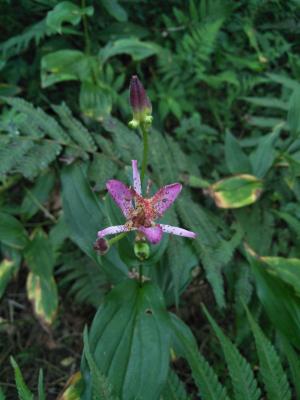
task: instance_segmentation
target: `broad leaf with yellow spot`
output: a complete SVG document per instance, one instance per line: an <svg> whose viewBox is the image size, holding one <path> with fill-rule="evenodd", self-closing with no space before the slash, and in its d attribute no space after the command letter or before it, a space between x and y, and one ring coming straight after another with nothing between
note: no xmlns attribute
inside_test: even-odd
<svg viewBox="0 0 300 400"><path fill-rule="evenodd" d="M261 194L263 189L263 185L262 181L254 176L246 174L237 175L223 179L210 186L209 188L205 190L205 193L211 196L215 202L216 206L220 208L228 209L239 208L252 204L259 198Z"/></svg>
<svg viewBox="0 0 300 400"><path fill-rule="evenodd" d="M48 278L41 277L31 272L28 274L26 288L27 286L27 294L29 299L32 303L35 314L40 319L43 324L47 325L51 325L54 320L56 316L58 304L58 297L56 284L52 276Z"/></svg>

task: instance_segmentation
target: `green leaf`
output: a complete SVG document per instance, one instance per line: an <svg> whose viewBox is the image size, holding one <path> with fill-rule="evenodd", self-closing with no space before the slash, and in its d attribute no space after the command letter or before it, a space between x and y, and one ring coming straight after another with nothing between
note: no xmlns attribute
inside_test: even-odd
<svg viewBox="0 0 300 400"><path fill-rule="evenodd" d="M6 213L0 212L0 241L6 245L15 249L23 249L26 245L28 241L28 237L26 232L22 224L14 217Z"/></svg>
<svg viewBox="0 0 300 400"><path fill-rule="evenodd" d="M26 287L28 298L32 303L34 311L37 316L44 324L49 325L53 322L56 316L58 305L58 296L56 284L53 275L53 270L55 259L55 255L50 241L45 233L41 230L37 230L34 235L31 241L25 250L25 260L31 272L28 274Z"/></svg>
<svg viewBox="0 0 300 400"><path fill-rule="evenodd" d="M112 99L110 91L105 88L99 86L92 82L82 82L80 89L80 94L79 99L80 107L83 113L87 116L96 120L101 121L106 117L109 116L112 108Z"/></svg>
<svg viewBox="0 0 300 400"><path fill-rule="evenodd" d="M287 118L288 124L290 128L291 132L294 137L298 136L300 132L300 89L299 85L297 85L292 94L289 107Z"/></svg>
<svg viewBox="0 0 300 400"><path fill-rule="evenodd" d="M81 372L76 372L69 378L65 386L66 386L59 400L90 400L88 399L83 399L82 394L82 393L84 389L84 382L82 377ZM100 400L105 400L104 398Z"/></svg>
<svg viewBox="0 0 300 400"><path fill-rule="evenodd" d="M46 279L52 276L55 258L53 250L49 239L44 231L40 229L35 231L33 236L30 242L25 249L24 255L27 265L31 271L35 274L45 278Z"/></svg>
<svg viewBox="0 0 300 400"><path fill-rule="evenodd" d="M32 303L35 315L38 317L42 324L51 325L55 319L57 313L58 305L58 296L57 287L53 277L44 278L44 276L40 276L30 272L27 277L26 287L27 291L28 298Z"/></svg>
<svg viewBox="0 0 300 400"><path fill-rule="evenodd" d="M243 174L223 179L211 185L209 189L206 189L207 193L213 198L217 207L226 209L239 208L252 204L259 198L263 189L263 184L261 180L256 178L255 176Z"/></svg>
<svg viewBox="0 0 300 400"><path fill-rule="evenodd" d="M108 42L106 46L99 51L99 55L101 63L105 63L110 57L121 54L127 54L131 56L134 61L140 61L155 54L157 54L160 48L159 46L151 42L143 42L138 39L134 38L127 38L125 39L119 39L112 42Z"/></svg>
<svg viewBox="0 0 300 400"><path fill-rule="evenodd" d="M52 215L48 211L42 204L49 199L49 195L53 188L55 183L55 176L54 171L50 170L39 176L36 181L32 189L26 189L27 194L23 199L21 206L21 212L26 219L30 219L34 215L41 209L44 213L45 217L53 219Z"/></svg>
<svg viewBox="0 0 300 400"><path fill-rule="evenodd" d="M71 239L91 258L104 269L108 276L115 284L126 277L128 270L126 266L120 259L116 251L115 247L112 247L106 255L100 258L92 247L97 237L97 232L108 223L107 219L99 202L90 187L84 172L83 167L80 163L75 163L62 169L61 173L62 189L63 209L66 223L69 228Z"/></svg>
<svg viewBox="0 0 300 400"><path fill-rule="evenodd" d="M255 340L260 366L260 373L263 379L268 396L269 399L276 400L291 400L291 394L290 389L286 375L281 364L279 356L271 343L254 320L247 308L246 309L248 318Z"/></svg>
<svg viewBox="0 0 300 400"><path fill-rule="evenodd" d="M276 156L275 145L281 131L283 124L279 123L274 129L272 133L269 134L262 137L256 150L251 154L250 158L252 166L253 174L259 178L263 178L268 171L272 165L274 161Z"/></svg>
<svg viewBox="0 0 300 400"><path fill-rule="evenodd" d="M20 369L13 357L10 357L10 362L14 370L15 378L19 399L20 400L33 400L35 396L31 393L24 380Z"/></svg>
<svg viewBox="0 0 300 400"><path fill-rule="evenodd" d="M13 276L14 273L16 269L15 261L7 259L3 259L0 263L0 298L2 297L5 291L7 285Z"/></svg>
<svg viewBox="0 0 300 400"><path fill-rule="evenodd" d="M0 388L0 400L6 400L6 397L1 387Z"/></svg>
<svg viewBox="0 0 300 400"><path fill-rule="evenodd" d="M144 283L142 288L136 280L128 280L113 289L106 298L100 307L93 321L89 336L89 345L90 353L97 367L109 380L112 386L120 397L125 399L142 398L146 400L158 399L167 379L169 360L170 334L169 325L169 317L164 304L162 294L157 286L149 282ZM87 366L85 361L82 366L82 374L87 378Z"/></svg>
<svg viewBox="0 0 300 400"><path fill-rule="evenodd" d="M59 82L72 80L87 81L92 81L92 75L93 65L96 61L95 57L89 56L79 50L65 49L64 50L60 50L48 54L42 57L41 64L41 77L42 87L45 88Z"/></svg>
<svg viewBox="0 0 300 400"><path fill-rule="evenodd" d="M225 157L227 166L232 174L247 173L251 173L252 171L251 165L249 160L239 143L237 139L227 130L225 138Z"/></svg>
<svg viewBox="0 0 300 400"><path fill-rule="evenodd" d="M194 380L201 394L201 399L206 400L229 400L226 390L220 383L217 376L212 368L201 354L198 349L197 343L193 335L188 326L183 323L178 317L171 313L172 320L173 344L176 352L177 352L187 360L190 366Z"/></svg>
<svg viewBox="0 0 300 400"><path fill-rule="evenodd" d="M108 13L118 21L121 22L126 22L128 18L128 16L126 10L120 5L118 0L101 0L101 3Z"/></svg>
<svg viewBox="0 0 300 400"><path fill-rule="evenodd" d="M240 353L234 344L224 334L205 307L203 307L204 312L221 344L229 371L233 386L235 398L235 400L258 400L262 393L258 387L251 365L247 361Z"/></svg>
<svg viewBox="0 0 300 400"><path fill-rule="evenodd" d="M280 336L280 345L282 349L283 353L288 361L289 367L290 369L293 382L296 392L296 398L300 398L300 379L299 381L300 373L300 362L298 353L296 353L292 346L290 344L287 338L281 335Z"/></svg>
<svg viewBox="0 0 300 400"><path fill-rule="evenodd" d="M246 247L248 258L255 278L258 296L268 315L274 326L288 338L296 346L300 349L300 299L292 286L284 281L278 276L276 276L277 271L269 265L250 248Z"/></svg>
<svg viewBox="0 0 300 400"><path fill-rule="evenodd" d="M95 362L91 353L90 348L87 328L85 327L83 335L84 343L84 355L86 359L91 376L91 387L85 388L85 392L83 395L83 400L92 398L94 400L112 400L116 399L112 392L113 392L112 387L107 378L103 374L100 370Z"/></svg>
<svg viewBox="0 0 300 400"><path fill-rule="evenodd" d="M41 369L39 370L38 385L38 400L46 400L46 396L45 389L44 381L43 370Z"/></svg>
<svg viewBox="0 0 300 400"><path fill-rule="evenodd" d="M67 1L63 1L55 6L53 10L47 13L46 22L48 27L55 32L62 33L62 24L67 22L73 25L78 25L81 20L82 16L87 15L92 17L94 10L92 6L81 8L75 4L71 2Z"/></svg>
<svg viewBox="0 0 300 400"><path fill-rule="evenodd" d="M190 400L190 398L187 393L183 383L178 377L175 372L173 372L170 368L169 372L167 382L161 396L161 400Z"/></svg>

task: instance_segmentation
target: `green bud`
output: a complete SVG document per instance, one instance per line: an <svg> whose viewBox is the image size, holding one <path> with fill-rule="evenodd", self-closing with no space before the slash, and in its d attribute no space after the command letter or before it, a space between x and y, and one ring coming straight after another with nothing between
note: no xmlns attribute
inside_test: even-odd
<svg viewBox="0 0 300 400"><path fill-rule="evenodd" d="M148 259L150 255L150 246L145 242L143 241L139 241L134 244L134 251L135 255L139 260L143 261Z"/></svg>

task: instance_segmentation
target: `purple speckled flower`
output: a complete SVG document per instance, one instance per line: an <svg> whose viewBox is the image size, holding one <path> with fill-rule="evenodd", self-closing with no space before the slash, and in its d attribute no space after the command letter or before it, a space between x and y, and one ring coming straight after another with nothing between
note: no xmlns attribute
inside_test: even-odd
<svg viewBox="0 0 300 400"><path fill-rule="evenodd" d="M163 233L167 233L192 238L196 237L195 233L181 228L163 224L159 224L154 221L160 218L173 203L182 189L181 184L176 183L165 186L158 190L155 195L150 198L144 198L141 193L141 182L136 160L132 160L133 178L133 188L129 188L119 180L109 180L106 185L107 189L114 200L123 213L127 221L124 225L121 225L108 227L98 232L98 238L102 238L107 235L136 230L151 243L155 244L159 243L162 238Z"/></svg>

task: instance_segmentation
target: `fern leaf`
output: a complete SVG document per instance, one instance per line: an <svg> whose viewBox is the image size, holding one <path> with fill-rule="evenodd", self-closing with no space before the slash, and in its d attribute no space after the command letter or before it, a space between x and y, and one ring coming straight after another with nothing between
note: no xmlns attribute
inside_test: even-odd
<svg viewBox="0 0 300 400"><path fill-rule="evenodd" d="M21 98L4 98L5 102L13 107L13 108L26 117L25 121L21 121L21 127L29 136L42 137L46 135L54 139L62 144L66 144L70 142L70 138L54 118L49 115L40 108L39 107L35 108L31 103Z"/></svg>
<svg viewBox="0 0 300 400"><path fill-rule="evenodd" d="M204 312L221 344L226 361L228 367L234 390L235 400L257 400L260 398L261 392L257 385L257 383L254 374L250 365L246 360L239 352L235 345L224 334L205 307L203 306Z"/></svg>
<svg viewBox="0 0 300 400"><path fill-rule="evenodd" d="M88 364L90 371L91 375L92 387L92 400L118 400L112 393L112 389L107 379L101 372L97 366L94 360L90 351L88 335L87 329L85 326L83 337L84 335L84 355Z"/></svg>
<svg viewBox="0 0 300 400"><path fill-rule="evenodd" d="M104 129L112 134L112 139L114 146L114 155L122 159L126 164L130 164L134 154L135 155L142 153L142 145L141 138L133 131L127 128L126 126L116 119L111 117L104 119L103 124Z"/></svg>
<svg viewBox="0 0 300 400"><path fill-rule="evenodd" d="M161 400L190 400L190 398L186 392L184 385L178 377L176 373L170 369L166 384L164 389L161 395Z"/></svg>
<svg viewBox="0 0 300 400"><path fill-rule="evenodd" d="M60 280L60 286L64 287L69 286L68 293L73 296L78 303L87 303L97 307L99 306L105 293L107 292L109 285L107 278L96 265L96 264L79 252L65 253L61 260L62 264L58 272L62 276Z"/></svg>
<svg viewBox="0 0 300 400"><path fill-rule="evenodd" d="M193 377L200 391L201 400L229 400L226 390L220 383L213 369L198 350L196 341L188 327L180 320L175 315L171 315L172 319L172 327L177 343L181 349L181 352L188 362L192 371Z"/></svg>
<svg viewBox="0 0 300 400"><path fill-rule="evenodd" d="M96 152L96 146L92 136L88 130L84 126L80 121L74 118L70 110L64 102L59 106L52 106L53 109L60 118L61 122L67 129L68 133L79 146L82 146L83 149L90 152Z"/></svg>
<svg viewBox="0 0 300 400"><path fill-rule="evenodd" d="M31 393L24 380L20 369L13 357L10 357L10 361L12 366L14 370L15 378L18 394L20 400L33 400L34 398L33 394Z"/></svg>
<svg viewBox="0 0 300 400"><path fill-rule="evenodd" d="M46 36L49 32L48 28L46 24L46 18L37 23L32 25L26 29L20 34L12 37L6 41L0 44L0 52L2 52L2 56L7 59L17 55L26 50L29 46L33 40L37 46L42 38Z"/></svg>
<svg viewBox="0 0 300 400"><path fill-rule="evenodd" d="M275 349L272 344L267 338L254 320L247 308L246 310L248 318L255 340L260 366L260 372L269 398L273 400L291 400L291 393L288 381L285 373L281 364L280 359Z"/></svg>
<svg viewBox="0 0 300 400"><path fill-rule="evenodd" d="M52 142L48 142L44 141L44 142L40 144L36 144L25 154L18 161L14 167L14 172L20 173L27 178L31 179L37 176L40 171L48 167L51 162L54 161L59 153L60 155L61 147L58 143Z"/></svg>
<svg viewBox="0 0 300 400"><path fill-rule="evenodd" d="M282 348L283 352L285 356L288 361L291 374L296 393L297 394L296 398L300 400L300 379L299 381L300 373L300 363L299 356L295 351L286 338L281 335L280 336L280 344Z"/></svg>
<svg viewBox="0 0 300 400"><path fill-rule="evenodd" d="M0 137L0 157L1 161L0 166L0 177L4 177L8 173L9 173L18 162L34 145L33 141L28 140L12 139L6 135Z"/></svg>
<svg viewBox="0 0 300 400"><path fill-rule="evenodd" d="M222 268L230 259L231 254L227 250L227 245L225 241L221 239L214 226L211 221L200 206L192 201L192 199L186 196L181 196L181 198L177 200L176 209L180 217L186 226L191 230L197 233L197 238L193 241L193 245L200 257L205 270L207 278L211 285L214 292L217 303L222 308L225 304L224 287L222 273Z"/></svg>

